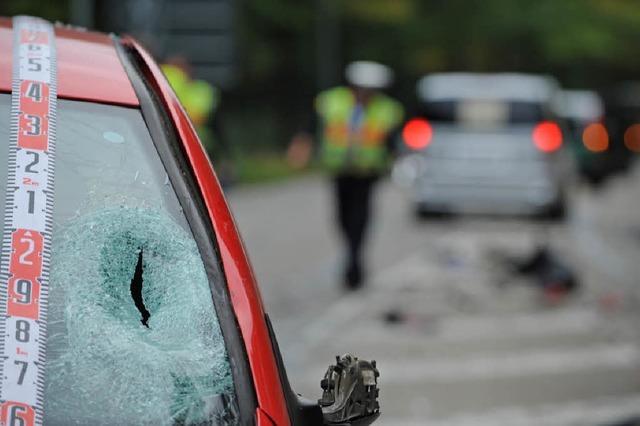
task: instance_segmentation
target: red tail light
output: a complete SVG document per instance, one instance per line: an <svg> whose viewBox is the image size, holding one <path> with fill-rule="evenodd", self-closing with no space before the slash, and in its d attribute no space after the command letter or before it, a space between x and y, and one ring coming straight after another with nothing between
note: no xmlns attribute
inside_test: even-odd
<svg viewBox="0 0 640 426"><path fill-rule="evenodd" d="M433 132L432 128L428 121L424 119L415 118L408 121L403 128L402 134L405 145L411 149L418 150L425 148L430 144Z"/></svg>
<svg viewBox="0 0 640 426"><path fill-rule="evenodd" d="M627 128L624 134L624 142L626 147L631 151L635 152L640 153L640 123L636 123Z"/></svg>
<svg viewBox="0 0 640 426"><path fill-rule="evenodd" d="M605 126L601 123L590 123L583 131L582 138L585 148L592 152L605 152L609 147L609 135Z"/></svg>
<svg viewBox="0 0 640 426"><path fill-rule="evenodd" d="M562 133L560 128L556 123L549 121L544 121L535 126L532 135L534 144L540 151L548 153L554 152L560 148L562 144Z"/></svg>

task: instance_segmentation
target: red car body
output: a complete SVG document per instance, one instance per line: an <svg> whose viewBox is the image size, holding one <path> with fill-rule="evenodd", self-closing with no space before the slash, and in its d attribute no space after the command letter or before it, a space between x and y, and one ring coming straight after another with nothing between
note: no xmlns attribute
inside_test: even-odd
<svg viewBox="0 0 640 426"><path fill-rule="evenodd" d="M213 169L193 127L186 114L153 58L136 41L129 37L117 38L102 34L64 27L56 27L56 38L58 73L58 98L140 108L141 104L118 53L118 48L126 48L136 53L142 59L139 65L158 100L172 121L206 207L216 237L233 312L236 319L247 356L257 404L254 422L258 425L291 425L275 349L272 343L263 305L257 285L236 227ZM12 20L0 17L0 50L6 53L0 56L0 92L11 93L12 65L12 56L6 52L12 52Z"/></svg>

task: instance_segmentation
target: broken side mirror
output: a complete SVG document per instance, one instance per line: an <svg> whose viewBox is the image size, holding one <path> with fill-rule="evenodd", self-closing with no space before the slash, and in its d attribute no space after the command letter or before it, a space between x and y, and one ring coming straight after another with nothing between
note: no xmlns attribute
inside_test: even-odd
<svg viewBox="0 0 640 426"><path fill-rule="evenodd" d="M379 409L377 379L379 375L375 361L361 360L349 353L342 356L336 356L336 365L330 365L321 383L323 391L322 397L318 402L322 410L324 426L365 426L369 425L378 418L380 413Z"/></svg>

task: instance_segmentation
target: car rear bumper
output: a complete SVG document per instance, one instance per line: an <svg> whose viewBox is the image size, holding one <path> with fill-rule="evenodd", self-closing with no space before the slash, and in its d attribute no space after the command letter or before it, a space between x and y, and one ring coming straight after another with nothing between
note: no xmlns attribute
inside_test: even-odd
<svg viewBox="0 0 640 426"><path fill-rule="evenodd" d="M441 182L421 183L417 182L414 188L413 197L418 209L425 211L449 213L498 214L512 215L517 214L542 214L561 203L561 191L555 185L521 185L468 183L462 182Z"/></svg>
<svg viewBox="0 0 640 426"><path fill-rule="evenodd" d="M417 154L403 157L395 165L393 175L396 182L411 189L411 195L418 208L427 212L497 214L542 214L563 202L561 181L554 171L553 163L543 158L473 158L441 157L424 154Z"/></svg>

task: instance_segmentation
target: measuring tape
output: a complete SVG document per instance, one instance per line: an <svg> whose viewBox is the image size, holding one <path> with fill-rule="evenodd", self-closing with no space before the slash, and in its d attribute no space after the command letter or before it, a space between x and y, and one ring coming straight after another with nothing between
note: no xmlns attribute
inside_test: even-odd
<svg viewBox="0 0 640 426"><path fill-rule="evenodd" d="M43 421L47 306L52 233L52 226L55 138L55 117L57 97L56 82L55 36L52 25L40 19L20 16L13 19L13 70L10 142L0 277L0 426L22 426L41 425Z"/></svg>

